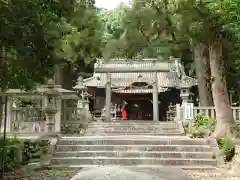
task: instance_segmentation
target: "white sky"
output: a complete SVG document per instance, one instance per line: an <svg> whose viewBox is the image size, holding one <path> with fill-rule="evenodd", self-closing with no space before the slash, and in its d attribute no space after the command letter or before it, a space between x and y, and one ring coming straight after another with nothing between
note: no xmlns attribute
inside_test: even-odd
<svg viewBox="0 0 240 180"><path fill-rule="evenodd" d="M121 2L128 3L129 3L130 0L95 0L96 4L96 6L100 8L113 9L117 7Z"/></svg>

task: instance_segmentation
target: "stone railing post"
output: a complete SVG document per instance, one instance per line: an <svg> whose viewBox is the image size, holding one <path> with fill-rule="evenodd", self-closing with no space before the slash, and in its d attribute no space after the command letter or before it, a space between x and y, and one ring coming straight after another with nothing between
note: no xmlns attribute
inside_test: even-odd
<svg viewBox="0 0 240 180"><path fill-rule="evenodd" d="M56 118L55 125L55 132L59 133L61 132L61 128L62 114L62 99L59 97L57 97L56 100L56 107L57 111L55 115L55 120Z"/></svg>
<svg viewBox="0 0 240 180"><path fill-rule="evenodd" d="M43 110L46 116L45 131L45 133L50 134L54 133L56 132L55 125L56 119L55 121L55 116L57 112L56 101L56 97L58 96L58 92L54 90L54 84L52 80L49 80L47 86L45 86L44 95L44 106Z"/></svg>
<svg viewBox="0 0 240 180"><path fill-rule="evenodd" d="M181 108L180 104L176 104L176 114L175 121L181 121Z"/></svg>
<svg viewBox="0 0 240 180"><path fill-rule="evenodd" d="M7 104L4 104L7 106L7 110L6 114L3 115L7 116L6 123L6 132L11 132L13 130L12 127L12 122L13 124L12 119L13 121L12 116L13 100L14 99L10 96L8 96L7 99ZM3 121L4 123L4 120Z"/></svg>

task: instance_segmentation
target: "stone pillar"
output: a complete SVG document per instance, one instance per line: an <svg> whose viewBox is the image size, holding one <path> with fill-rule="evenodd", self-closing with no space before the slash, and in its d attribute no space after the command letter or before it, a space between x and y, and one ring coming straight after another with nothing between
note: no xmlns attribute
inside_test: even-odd
<svg viewBox="0 0 240 180"><path fill-rule="evenodd" d="M12 113L13 103L13 99L11 96L7 97L7 104L4 105L7 105L7 111L5 115L6 117L7 115L6 124L6 132L11 132L12 128ZM4 120L3 118L3 123L2 123L4 126Z"/></svg>
<svg viewBox="0 0 240 180"><path fill-rule="evenodd" d="M61 122L62 118L61 120L62 116L62 100L61 98L57 98L56 101L56 105L57 113L55 115L55 132L60 133L61 131Z"/></svg>
<svg viewBox="0 0 240 180"><path fill-rule="evenodd" d="M153 94L153 121L159 121L159 110L158 95L158 83L157 72L152 73L154 74L154 78L153 89L152 96Z"/></svg>
<svg viewBox="0 0 240 180"><path fill-rule="evenodd" d="M109 71L106 75L107 77L107 81L105 90L106 92L106 119L107 121L111 121L111 75Z"/></svg>
<svg viewBox="0 0 240 180"><path fill-rule="evenodd" d="M83 100L79 98L77 102L77 108L79 109L84 108L83 101Z"/></svg>

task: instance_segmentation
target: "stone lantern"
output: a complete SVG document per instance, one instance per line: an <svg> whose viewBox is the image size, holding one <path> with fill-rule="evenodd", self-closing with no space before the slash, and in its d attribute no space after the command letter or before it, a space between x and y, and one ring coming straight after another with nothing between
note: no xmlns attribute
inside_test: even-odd
<svg viewBox="0 0 240 180"><path fill-rule="evenodd" d="M189 98L190 94L189 89L188 87L182 87L180 90L180 96L182 99L182 104L187 103L188 103Z"/></svg>
<svg viewBox="0 0 240 180"><path fill-rule="evenodd" d="M85 109L89 110L89 98L88 100L89 95L87 91L87 87L85 86L83 82L83 78L80 76L78 79L77 85L72 89L75 89L76 90L78 95L79 99L78 98L77 108L87 108Z"/></svg>
<svg viewBox="0 0 240 180"><path fill-rule="evenodd" d="M55 131L55 116L57 112L57 108L56 101L58 94L59 96L58 91L55 90L54 85L54 81L52 80L48 80L47 84L48 85L44 86L43 96L44 94L44 105L43 110L45 113L46 117L45 132L48 133L54 133Z"/></svg>
<svg viewBox="0 0 240 180"><path fill-rule="evenodd" d="M191 95L190 88L187 86L182 86L180 89L180 96L182 99L182 105L184 106L185 103L188 103L192 101L191 99Z"/></svg>

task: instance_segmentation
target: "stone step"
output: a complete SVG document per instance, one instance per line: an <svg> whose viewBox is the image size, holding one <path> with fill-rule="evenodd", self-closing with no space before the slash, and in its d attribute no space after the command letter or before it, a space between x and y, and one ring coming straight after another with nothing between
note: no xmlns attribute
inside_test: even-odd
<svg viewBox="0 0 240 180"><path fill-rule="evenodd" d="M149 145L145 144L147 145L57 145L56 147L56 151L60 152L63 151L144 151L166 151L185 152L212 152L212 150L211 146L207 145Z"/></svg>
<svg viewBox="0 0 240 180"><path fill-rule="evenodd" d="M167 139L171 140L175 139L182 140L189 140L194 139L187 136L168 136L170 137L164 136L163 138L163 136L139 135L130 135L126 137L127 136L120 136L122 135L116 136L97 136L99 135L93 136L88 136L90 137L82 136L75 136L77 135L72 136L69 134L66 135L64 134L60 136L61 141L62 140L102 140L100 139L109 140L118 140L125 139L140 140L138 139L147 140L156 140ZM206 140L206 138L197 138L193 140L200 140L198 141ZM215 140L212 138L207 138L207 140Z"/></svg>
<svg viewBox="0 0 240 180"><path fill-rule="evenodd" d="M108 126L112 127L119 126L141 126L152 127L156 126L165 127L177 127L180 125L177 123L143 123L139 122L141 123L135 122L137 123L122 122L118 122L114 121L116 122L94 122L87 124L90 126L101 126L105 127Z"/></svg>
<svg viewBox="0 0 240 180"><path fill-rule="evenodd" d="M96 128L92 129L94 128L89 128L88 127L87 132L127 132L125 133L130 132L135 132L139 133L137 132L141 133L140 132L144 133L151 132L165 132L169 133L174 132L180 132L180 130L178 129L171 129L173 130L165 129L154 129L150 130L146 129L121 129L115 128L117 129L105 129L99 128L101 129L97 128L99 129Z"/></svg>
<svg viewBox="0 0 240 180"><path fill-rule="evenodd" d="M111 132L107 133L101 132L97 133L99 132L86 132L85 131L84 136L93 136L97 135L104 136L115 136L124 135L122 136L127 135L125 136L132 135L147 135L151 136L149 135L155 136L153 135L160 136L176 136L185 135L180 132L174 132L170 133L166 132L167 133L163 132L155 132L157 133L151 132L146 133L138 132L140 133L132 132Z"/></svg>
<svg viewBox="0 0 240 180"><path fill-rule="evenodd" d="M75 151L70 151L66 152L57 152L55 153L55 157L125 157L132 157L136 158L147 157L154 158L152 157L161 158L184 158L203 159L212 159L216 158L214 157L212 152L171 152L147 151L144 152L140 151L125 152L121 151Z"/></svg>
<svg viewBox="0 0 240 180"><path fill-rule="evenodd" d="M147 127L151 128L155 127L166 128L178 128L179 126L179 125L175 123L167 124L151 123L153 124L143 123L92 123L88 124L88 127L96 127L94 128L99 127Z"/></svg>
<svg viewBox="0 0 240 180"><path fill-rule="evenodd" d="M121 127L110 128L108 127L104 128L100 127L95 127L97 128L87 128L87 131L93 131L91 132L98 131L117 131L117 132L121 131L119 132L123 131L132 132L136 131L140 132L138 131L145 132L160 131L180 131L180 129L178 128L168 128L170 129L166 128L139 128Z"/></svg>
<svg viewBox="0 0 240 180"><path fill-rule="evenodd" d="M217 165L217 161L212 159L196 159L190 158L192 159L174 158L144 158L146 157L136 158L110 157L61 157L63 158L57 157L59 158L53 158L51 162L52 164L56 164L56 165L60 164L71 165L123 165L127 166L132 165L189 165L202 165L215 166Z"/></svg>
<svg viewBox="0 0 240 180"><path fill-rule="evenodd" d="M146 145L144 144L153 145L210 145L214 143L211 139L186 139L178 139L170 138L172 139L166 138L154 139L148 138L150 139L132 139L128 137L119 139L115 138L117 139L112 138L112 139L101 137L101 139L98 139L87 137L86 138L82 139L84 138L78 139L79 138L73 139L67 139L69 138L59 140L58 145L125 145L123 144L130 145Z"/></svg>
<svg viewBox="0 0 240 180"><path fill-rule="evenodd" d="M132 120L128 121L130 120L125 121L121 120L116 120L118 121L113 121L109 122L105 121L101 121L97 122L98 121L91 122L88 124L103 124L101 125L108 124L116 124L114 125L121 124L140 124L153 125L151 124L156 125L175 125L179 123L175 122L165 122L157 121L159 122L149 121L130 121Z"/></svg>
<svg viewBox="0 0 240 180"><path fill-rule="evenodd" d="M202 165L196 165L198 166L190 165L182 165L184 166L176 165L169 165L171 166L163 165L132 165L128 166L124 165L115 165L117 164L108 165L102 166L104 165L72 165L66 164L56 165L52 164L51 167L56 168L86 168L103 167L111 167L115 166L116 167L120 167L124 166L124 168L136 168L151 169L168 168L176 168L184 170L198 170L202 171L209 170L215 170L216 168L216 166Z"/></svg>

